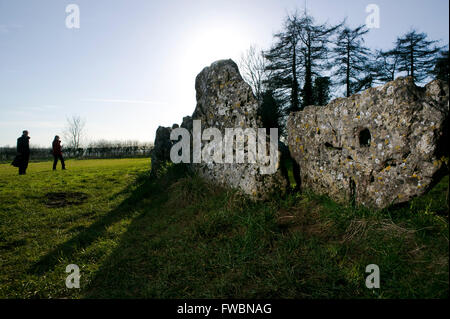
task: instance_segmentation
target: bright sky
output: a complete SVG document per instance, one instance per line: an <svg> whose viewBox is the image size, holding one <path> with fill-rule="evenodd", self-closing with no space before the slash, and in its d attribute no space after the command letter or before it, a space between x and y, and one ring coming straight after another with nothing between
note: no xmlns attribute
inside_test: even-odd
<svg viewBox="0 0 450 319"><path fill-rule="evenodd" d="M132 0L48 0L44 1L0 0L0 145L14 145L24 128L30 130L31 144L48 146L56 134L62 135L67 116L79 115L86 119L86 132L90 140L100 139L153 141L157 125L170 126L181 121L183 116L191 115L195 107L195 76L206 66L219 59L231 58L236 61L252 43L264 49L270 48L273 33L279 31L285 14L296 8L303 9L305 0ZM370 30L365 42L372 48L390 48L396 37L414 27L447 45L449 39L449 2L445 0L339 0L307 0L308 11L320 22L336 23L346 17L351 27L365 23L367 4L374 3L380 7L380 28ZM67 14L64 9L71 3L78 4L80 11L80 29L67 29L65 23Z"/></svg>

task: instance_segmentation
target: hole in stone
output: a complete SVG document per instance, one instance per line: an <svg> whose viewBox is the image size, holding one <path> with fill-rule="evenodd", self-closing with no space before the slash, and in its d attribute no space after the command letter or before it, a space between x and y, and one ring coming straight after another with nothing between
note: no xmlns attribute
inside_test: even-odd
<svg viewBox="0 0 450 319"><path fill-rule="evenodd" d="M359 132L359 142L361 147L368 147L370 146L371 136L370 131L366 128Z"/></svg>

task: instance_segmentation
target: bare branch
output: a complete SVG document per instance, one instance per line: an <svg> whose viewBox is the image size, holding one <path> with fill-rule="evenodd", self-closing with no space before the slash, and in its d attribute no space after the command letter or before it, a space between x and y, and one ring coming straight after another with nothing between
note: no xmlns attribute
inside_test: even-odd
<svg viewBox="0 0 450 319"><path fill-rule="evenodd" d="M67 122L66 127L64 134L65 137L68 143L69 147L77 149L81 146L83 138L84 138L85 128L86 121L79 116L75 115L74 114L71 118L67 118Z"/></svg>

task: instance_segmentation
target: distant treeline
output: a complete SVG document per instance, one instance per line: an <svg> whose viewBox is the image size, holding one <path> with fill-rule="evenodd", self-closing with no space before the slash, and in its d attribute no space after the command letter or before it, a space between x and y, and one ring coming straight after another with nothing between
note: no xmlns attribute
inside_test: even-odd
<svg viewBox="0 0 450 319"><path fill-rule="evenodd" d="M93 142L88 145L89 146L77 148L63 147L63 154L65 158L113 158L146 157L150 157L150 152L153 147L153 143L143 143L136 141L128 141L124 142L120 141L101 141ZM52 152L52 148L30 147L30 160L49 160L53 158ZM13 160L17 153L16 147L0 147L0 161L5 162Z"/></svg>

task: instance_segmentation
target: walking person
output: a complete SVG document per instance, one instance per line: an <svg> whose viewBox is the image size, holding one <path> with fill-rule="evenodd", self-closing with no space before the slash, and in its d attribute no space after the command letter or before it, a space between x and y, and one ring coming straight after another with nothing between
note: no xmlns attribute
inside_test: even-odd
<svg viewBox="0 0 450 319"><path fill-rule="evenodd" d="M19 175L25 175L26 173L26 168L27 170L30 154L29 141L30 137L29 136L28 137L29 133L27 130L24 130L22 136L17 139L17 150L18 156L16 157L18 168L19 166Z"/></svg>
<svg viewBox="0 0 450 319"><path fill-rule="evenodd" d="M65 170L65 164L64 159L62 154L62 150L61 143L60 139L58 135L56 135L53 141L52 145L54 161L53 164L53 170L56 170L58 159L61 161L62 169Z"/></svg>

